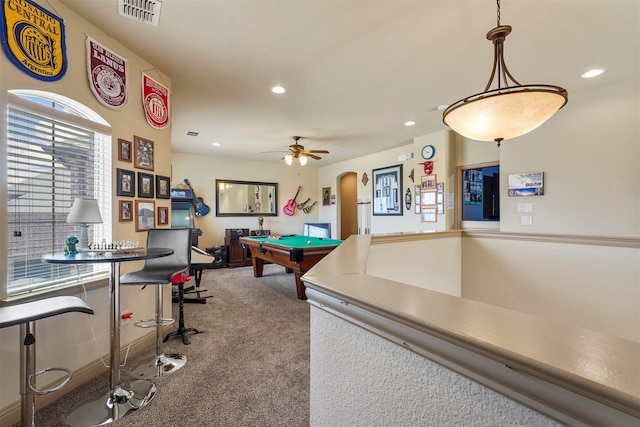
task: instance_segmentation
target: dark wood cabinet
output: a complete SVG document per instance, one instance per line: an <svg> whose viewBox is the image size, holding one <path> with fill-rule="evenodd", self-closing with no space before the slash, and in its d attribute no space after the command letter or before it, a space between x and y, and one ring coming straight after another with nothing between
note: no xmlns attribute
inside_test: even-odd
<svg viewBox="0 0 640 427"><path fill-rule="evenodd" d="M228 249L228 267L232 268L237 267L252 265L250 252L248 248L244 248L240 245L239 238L243 235L249 235L248 229L227 229L225 235L225 244Z"/></svg>

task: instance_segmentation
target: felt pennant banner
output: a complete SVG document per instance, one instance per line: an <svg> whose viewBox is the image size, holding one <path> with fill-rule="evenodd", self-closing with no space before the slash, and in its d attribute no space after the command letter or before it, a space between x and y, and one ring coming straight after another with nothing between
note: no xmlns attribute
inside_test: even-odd
<svg viewBox="0 0 640 427"><path fill-rule="evenodd" d="M91 90L99 102L108 108L113 109L120 109L127 103L128 97L126 63L125 59L112 52L88 36L86 40L87 60L87 68L89 81Z"/></svg>
<svg viewBox="0 0 640 427"><path fill-rule="evenodd" d="M61 18L29 0L4 0L2 6L0 37L5 53L13 64L27 74L42 81L57 81L64 76L67 66L64 23Z"/></svg>
<svg viewBox="0 0 640 427"><path fill-rule="evenodd" d="M152 128L161 129L167 126L169 122L169 89L143 73L142 75L143 104L147 121Z"/></svg>

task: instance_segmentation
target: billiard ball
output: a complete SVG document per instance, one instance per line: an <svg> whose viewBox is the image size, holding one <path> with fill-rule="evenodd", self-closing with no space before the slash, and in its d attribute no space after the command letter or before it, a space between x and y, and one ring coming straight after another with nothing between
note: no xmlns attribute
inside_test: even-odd
<svg viewBox="0 0 640 427"><path fill-rule="evenodd" d="M307 240L309 241L306 243L311 244L311 240Z"/></svg>

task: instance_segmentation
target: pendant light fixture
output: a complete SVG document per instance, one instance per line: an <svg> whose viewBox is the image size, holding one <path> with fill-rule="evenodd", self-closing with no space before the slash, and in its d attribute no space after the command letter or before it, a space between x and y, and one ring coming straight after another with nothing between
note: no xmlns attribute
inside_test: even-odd
<svg viewBox="0 0 640 427"><path fill-rule="evenodd" d="M497 0L497 26L489 31L486 36L494 45L494 57L493 68L488 82L483 92L462 99L447 107L443 113L443 122L453 130L463 136L474 140L485 141L495 141L499 147L503 140L514 138L529 132L540 126L568 102L568 93L564 88L553 85L521 85L509 72L504 59L504 42L513 27L500 24L500 0ZM496 79L498 88L489 90Z"/></svg>

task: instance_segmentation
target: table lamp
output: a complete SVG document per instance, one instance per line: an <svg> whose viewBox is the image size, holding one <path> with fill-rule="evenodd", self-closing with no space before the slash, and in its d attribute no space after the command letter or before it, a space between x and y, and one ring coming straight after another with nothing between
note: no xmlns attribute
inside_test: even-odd
<svg viewBox="0 0 640 427"><path fill-rule="evenodd" d="M89 248L88 233L89 224L95 224L102 223L102 220L97 200L86 198L76 198L67 217L67 223L71 223L80 224L81 230L79 241L79 250L86 250Z"/></svg>

